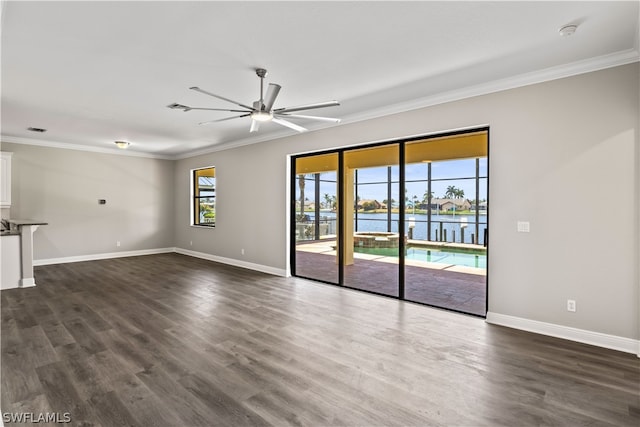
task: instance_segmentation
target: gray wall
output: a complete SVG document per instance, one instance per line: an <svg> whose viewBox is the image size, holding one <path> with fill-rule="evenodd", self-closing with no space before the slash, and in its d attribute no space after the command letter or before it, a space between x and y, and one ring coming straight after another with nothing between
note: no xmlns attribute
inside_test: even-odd
<svg viewBox="0 0 640 427"><path fill-rule="evenodd" d="M41 260L126 251L174 247L173 173L174 161L125 156L18 144L2 143L2 151L14 152L12 163L12 205L9 216L13 219L33 219L47 221L49 225L40 227L34 235L34 260ZM98 199L106 199L106 205L98 205ZM119 239L121 247L115 246Z"/></svg>
<svg viewBox="0 0 640 427"><path fill-rule="evenodd" d="M175 243L177 247L263 265L283 270L287 268L287 217L288 155L303 152L486 124L490 125L490 221L489 308L492 312L635 339L639 338L639 284L637 264L639 260L638 166L639 67L638 63L333 128L180 160L175 166ZM189 226L189 169L209 165L217 166L217 228L206 230ZM531 221L531 232L527 234L515 232L517 220ZM568 297L577 301L577 313L565 311Z"/></svg>

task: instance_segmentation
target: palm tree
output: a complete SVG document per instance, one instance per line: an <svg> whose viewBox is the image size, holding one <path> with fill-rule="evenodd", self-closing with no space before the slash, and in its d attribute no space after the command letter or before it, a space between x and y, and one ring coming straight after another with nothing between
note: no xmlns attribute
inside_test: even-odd
<svg viewBox="0 0 640 427"><path fill-rule="evenodd" d="M456 189L455 197L460 199L464 198L464 190L462 189Z"/></svg>
<svg viewBox="0 0 640 427"><path fill-rule="evenodd" d="M305 186L305 176L306 175L302 174L298 176L298 183L300 191L300 219L302 220L304 217L304 206L305 196L304 192Z"/></svg>
<svg viewBox="0 0 640 427"><path fill-rule="evenodd" d="M435 197L433 192L427 191L426 190L423 196L422 202L426 204L429 204L431 199Z"/></svg>
<svg viewBox="0 0 640 427"><path fill-rule="evenodd" d="M411 199L407 196L408 190L409 189L405 188L405 213L407 209L407 208L411 206L412 204Z"/></svg>
<svg viewBox="0 0 640 427"><path fill-rule="evenodd" d="M445 197L451 199L456 197L458 189L455 186L451 185L449 186L448 186L445 193Z"/></svg>
<svg viewBox="0 0 640 427"><path fill-rule="evenodd" d="M331 198L328 193L326 193L324 194L325 206L326 208L330 208Z"/></svg>

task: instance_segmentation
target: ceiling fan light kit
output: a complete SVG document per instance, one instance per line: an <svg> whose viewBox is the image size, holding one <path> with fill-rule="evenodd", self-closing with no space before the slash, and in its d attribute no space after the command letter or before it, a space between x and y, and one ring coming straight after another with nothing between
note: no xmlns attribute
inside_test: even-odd
<svg viewBox="0 0 640 427"><path fill-rule="evenodd" d="M267 122L272 120L273 118L273 113L264 111L255 111L250 115L252 119L261 122Z"/></svg>
<svg viewBox="0 0 640 427"><path fill-rule="evenodd" d="M273 108L276 99L281 89L280 85L273 83L269 83L266 94L264 94L264 79L267 74L267 70L263 68L257 68L255 73L260 79L260 98L250 106L216 94L206 91L196 86L189 88L197 92L234 104L242 109L228 109L197 107L192 107L177 103L168 104L167 108L185 111L198 110L219 111L241 113L234 116L202 122L198 124L203 125L230 120L237 118L248 117L252 118L250 132L255 132L259 130L259 124L270 121L300 132L306 132L307 129L289 121L289 119L303 119L339 123L340 119L327 117L291 114L295 112L336 106L340 105L338 101L329 101L287 108Z"/></svg>

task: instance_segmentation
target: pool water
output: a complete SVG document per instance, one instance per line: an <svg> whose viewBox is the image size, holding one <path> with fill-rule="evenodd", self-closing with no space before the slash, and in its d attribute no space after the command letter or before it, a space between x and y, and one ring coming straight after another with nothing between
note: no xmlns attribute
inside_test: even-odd
<svg viewBox="0 0 640 427"><path fill-rule="evenodd" d="M444 264L465 266L479 268L486 268L486 254L461 253L461 252L446 251L422 248L407 248L406 258Z"/></svg>
<svg viewBox="0 0 640 427"><path fill-rule="evenodd" d="M486 254L477 254L466 252L459 252L451 250L431 249L415 247L408 247L406 250L406 259L425 261L429 262L472 267L486 269ZM355 252L384 256L398 256L398 250L390 248L362 248L356 247Z"/></svg>

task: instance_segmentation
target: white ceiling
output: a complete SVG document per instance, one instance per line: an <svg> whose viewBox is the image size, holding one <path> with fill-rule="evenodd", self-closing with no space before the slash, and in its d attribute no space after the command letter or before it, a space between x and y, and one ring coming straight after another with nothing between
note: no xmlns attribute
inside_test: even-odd
<svg viewBox="0 0 640 427"><path fill-rule="evenodd" d="M253 69L264 66L269 72L266 81L283 85L275 107L285 107L337 99L342 105L308 113L342 118L345 123L449 100L631 62L638 61L639 2L452 2L109 2L2 2L2 135L4 141L73 146L96 150L115 150L113 140L131 141L129 152L173 158L237 144L257 142L296 133L273 123L263 124L258 134L249 134L249 117L199 127L198 122L226 117L229 113L205 111L182 112L165 107L172 102L210 108L235 108L232 104L188 90L192 85L247 104L258 98L259 81ZM572 37L560 37L557 30L565 24L580 25ZM328 124L297 120L298 124L314 130ZM43 135L27 131L29 126L48 129Z"/></svg>

